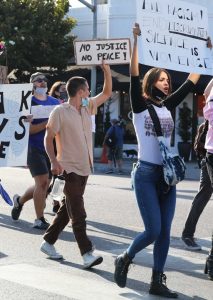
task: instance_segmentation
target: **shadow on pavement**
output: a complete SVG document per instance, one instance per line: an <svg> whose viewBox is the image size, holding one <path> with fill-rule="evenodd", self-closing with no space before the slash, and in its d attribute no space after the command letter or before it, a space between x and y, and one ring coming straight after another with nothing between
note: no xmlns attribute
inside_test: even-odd
<svg viewBox="0 0 213 300"><path fill-rule="evenodd" d="M24 232L30 234L39 235L43 235L44 231L45 230L42 230L36 229L32 227L33 224L27 221L21 219L16 221L12 220L13 219L9 216L4 214L0 214L0 227L8 228L9 229Z"/></svg>

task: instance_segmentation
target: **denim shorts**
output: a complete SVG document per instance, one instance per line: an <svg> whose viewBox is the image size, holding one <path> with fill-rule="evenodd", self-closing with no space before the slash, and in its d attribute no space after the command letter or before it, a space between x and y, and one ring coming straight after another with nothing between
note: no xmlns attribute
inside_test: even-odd
<svg viewBox="0 0 213 300"><path fill-rule="evenodd" d="M37 148L29 146L28 148L28 152L27 163L32 176L33 177L46 174L49 174L49 179L51 179L52 178L51 167L50 161L48 156L45 151L43 151Z"/></svg>

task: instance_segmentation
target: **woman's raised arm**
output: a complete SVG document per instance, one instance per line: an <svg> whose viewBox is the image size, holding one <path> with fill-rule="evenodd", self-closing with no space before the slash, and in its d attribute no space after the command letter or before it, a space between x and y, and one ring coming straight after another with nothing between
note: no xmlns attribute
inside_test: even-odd
<svg viewBox="0 0 213 300"><path fill-rule="evenodd" d="M132 53L130 61L130 74L133 76L138 76L139 74L138 56L138 48L137 44L138 36L142 35L141 34L141 31L138 23L135 23L135 27L133 27L133 38L134 36L133 45Z"/></svg>

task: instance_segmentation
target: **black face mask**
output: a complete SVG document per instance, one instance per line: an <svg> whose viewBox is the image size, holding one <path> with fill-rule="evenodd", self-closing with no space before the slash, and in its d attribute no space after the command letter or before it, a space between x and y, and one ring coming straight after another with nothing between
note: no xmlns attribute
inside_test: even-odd
<svg viewBox="0 0 213 300"><path fill-rule="evenodd" d="M60 92L60 99L64 101L65 102L69 101L68 100L68 95L66 91L62 92Z"/></svg>
<svg viewBox="0 0 213 300"><path fill-rule="evenodd" d="M165 94L160 90L156 87L153 87L152 90L152 96L153 98L157 98L159 100L163 100L168 96Z"/></svg>

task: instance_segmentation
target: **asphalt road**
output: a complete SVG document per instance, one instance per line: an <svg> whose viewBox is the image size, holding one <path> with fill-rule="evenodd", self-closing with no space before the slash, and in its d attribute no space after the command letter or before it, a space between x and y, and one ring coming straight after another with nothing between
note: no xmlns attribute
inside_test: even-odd
<svg viewBox="0 0 213 300"><path fill-rule="evenodd" d="M85 300L150 299L158 299L158 297L150 296L148 292L151 274L152 260L152 245L137 255L129 271L127 287L123 289L118 288L113 282L114 258L124 250L143 227L130 182L130 176L106 175L100 174L90 175L85 195L85 202L88 218L88 234L96 246L97 252L105 257L103 263L90 271L82 270L82 261L70 225L66 228L55 245L58 251L63 254L65 260L58 262L48 259L39 249L42 239L43 232L32 228L35 215L32 201L26 204L18 222L12 221L10 215L11 208L0 197L0 300L62 299ZM213 300L213 283L207 279L203 272L206 257L211 245L210 238L213 226L212 217L213 202L211 200L203 213L198 224L196 234L198 241L203 247L203 251L193 252L185 250L181 242L180 237L185 220L193 198L198 188L198 180L190 180L180 183L177 187L177 207L172 229L171 245L165 271L168 278L167 283L169 287L179 293L179 299ZM1 168L0 176L3 185L11 196L15 193L21 194L33 182L27 169L13 168ZM48 199L45 212L45 216L49 221L53 220L51 199Z"/></svg>

